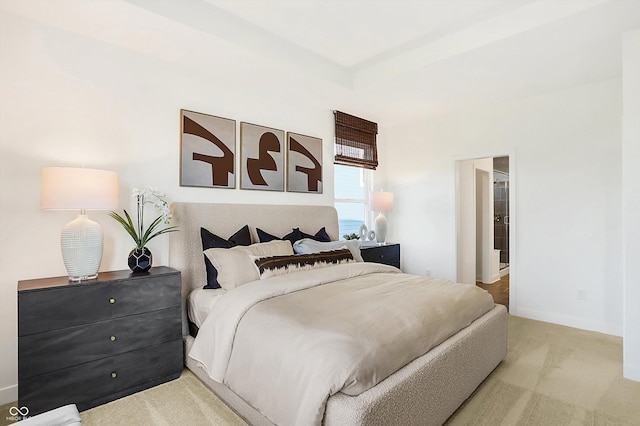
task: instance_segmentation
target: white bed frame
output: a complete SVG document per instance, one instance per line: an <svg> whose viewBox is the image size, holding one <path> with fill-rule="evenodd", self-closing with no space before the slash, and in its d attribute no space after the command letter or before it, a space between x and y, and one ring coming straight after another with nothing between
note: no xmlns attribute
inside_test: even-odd
<svg viewBox="0 0 640 426"><path fill-rule="evenodd" d="M505 357L507 348L507 313L505 307L497 304L492 310L429 352L405 366L372 388L354 397L339 392L328 399L323 424L330 425L442 425ZM183 334L185 338L185 365L231 408L252 425L273 425L269 420L225 386L212 380L187 356L194 339L188 333L186 306L186 298L190 291L206 285L206 275L201 244L200 231L201 226L226 239L244 225L249 224L253 239L257 242L256 227L278 236L289 233L292 227L299 227L303 232L313 234L324 226L332 239L338 239L338 220L335 208L328 206L306 206L173 203L171 207L175 223L181 231L170 234L170 266L182 272L183 306Z"/></svg>

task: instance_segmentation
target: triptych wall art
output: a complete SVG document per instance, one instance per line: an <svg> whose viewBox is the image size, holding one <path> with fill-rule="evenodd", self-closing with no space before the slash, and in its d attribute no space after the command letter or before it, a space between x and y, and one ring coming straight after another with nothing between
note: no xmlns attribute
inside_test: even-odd
<svg viewBox="0 0 640 426"><path fill-rule="evenodd" d="M236 121L185 110L181 110L181 186L235 188Z"/></svg>
<svg viewBox="0 0 640 426"><path fill-rule="evenodd" d="M294 192L322 193L322 139L289 132L287 136L288 150L287 185L287 191Z"/></svg>
<svg viewBox="0 0 640 426"><path fill-rule="evenodd" d="M263 126L240 122L240 188L253 190L284 191L286 178L286 190L290 192L313 193L322 194L322 139L289 132L285 137L285 131ZM236 121L201 113L181 109L181 186L221 188L236 188Z"/></svg>
<svg viewBox="0 0 640 426"><path fill-rule="evenodd" d="M242 122L240 126L241 164L241 189L250 189L276 191L284 191L284 131Z"/></svg>

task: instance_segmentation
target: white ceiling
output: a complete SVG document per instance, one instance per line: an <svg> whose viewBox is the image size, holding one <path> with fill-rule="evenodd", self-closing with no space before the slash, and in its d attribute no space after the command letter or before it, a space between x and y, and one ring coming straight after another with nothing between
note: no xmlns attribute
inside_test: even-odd
<svg viewBox="0 0 640 426"><path fill-rule="evenodd" d="M509 5L521 3L513 0L491 0L481 1L467 0L399 1L307 0L303 1L277 0L268 1L260 0L206 0L209 4L232 14L255 26L295 44L341 66L348 68L357 68L418 41L425 42L461 26L498 13Z"/></svg>
<svg viewBox="0 0 640 426"><path fill-rule="evenodd" d="M343 94L336 107L348 106L353 98L376 114L389 119L415 117L530 95L619 76L621 72L621 33L640 27L640 0L188 0L148 0L36 2L1 0L2 9L30 17L56 27L180 64L191 61L194 68L218 67L223 59L238 61L245 55L261 55L270 69L297 69L307 78L322 82L323 89ZM198 39L201 46L192 46Z"/></svg>
<svg viewBox="0 0 640 426"><path fill-rule="evenodd" d="M132 3L240 46L302 68L311 75L358 91L360 97L369 98L371 103L387 103L378 106L379 114L398 115L395 104L417 116L538 93L617 76L621 73L621 33L640 26L640 0L199 0L189 2L189 13L179 10L176 2L163 3L153 0L126 0Z"/></svg>

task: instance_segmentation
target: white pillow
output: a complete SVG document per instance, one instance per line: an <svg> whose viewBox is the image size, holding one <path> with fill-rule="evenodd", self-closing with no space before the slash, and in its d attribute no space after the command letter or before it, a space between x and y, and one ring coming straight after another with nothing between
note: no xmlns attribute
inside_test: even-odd
<svg viewBox="0 0 640 426"><path fill-rule="evenodd" d="M255 256L266 257L284 255L293 255L293 250L291 244L288 240L275 240L264 243L259 243L248 246L238 246L231 248L211 248L204 251L204 253L218 271L218 282L223 289L228 290L252 281L258 280L259 276L250 256Z"/></svg>
<svg viewBox="0 0 640 426"><path fill-rule="evenodd" d="M293 245L293 249L296 254L303 254L320 253L318 252L337 250L346 247L350 250L355 261L359 262L363 262L363 259L361 255L359 243L357 240L323 242L319 242L308 238L307 238L296 241Z"/></svg>

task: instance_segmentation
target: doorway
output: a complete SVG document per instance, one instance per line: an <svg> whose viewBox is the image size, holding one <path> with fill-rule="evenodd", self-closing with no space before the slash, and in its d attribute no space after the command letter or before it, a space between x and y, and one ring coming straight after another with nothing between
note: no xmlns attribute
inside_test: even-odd
<svg viewBox="0 0 640 426"><path fill-rule="evenodd" d="M512 230L513 217L512 213L513 197L512 173L508 155L460 160L455 161L456 177L456 190L457 281L462 283L476 285L489 291L494 298L495 303L504 304L509 310L509 303L512 292L511 273L513 266L512 240L514 236Z"/></svg>

